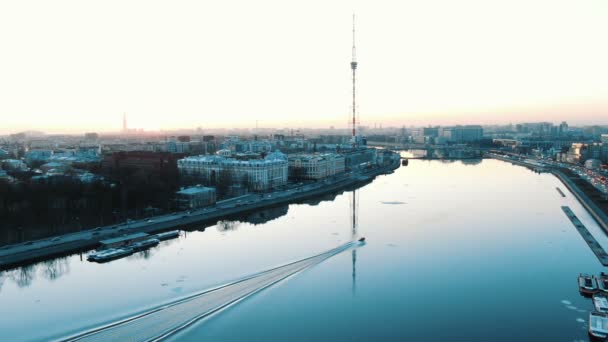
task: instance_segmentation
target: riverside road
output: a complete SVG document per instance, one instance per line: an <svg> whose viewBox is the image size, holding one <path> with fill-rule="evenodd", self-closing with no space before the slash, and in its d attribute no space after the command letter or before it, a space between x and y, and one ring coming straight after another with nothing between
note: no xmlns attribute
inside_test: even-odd
<svg viewBox="0 0 608 342"><path fill-rule="evenodd" d="M0 247L0 270L57 255L63 255L96 248L100 241L140 232L149 233L155 233L186 225L217 220L234 215L245 213L265 208L307 199L326 194L341 191L372 180L375 176L389 172L399 167L399 160L395 160L392 164L356 173L351 172L335 178L308 184L295 184L282 190L269 193L254 193L218 202L213 206L200 209L157 216L140 220L121 223L68 234L58 237L32 241Z"/></svg>

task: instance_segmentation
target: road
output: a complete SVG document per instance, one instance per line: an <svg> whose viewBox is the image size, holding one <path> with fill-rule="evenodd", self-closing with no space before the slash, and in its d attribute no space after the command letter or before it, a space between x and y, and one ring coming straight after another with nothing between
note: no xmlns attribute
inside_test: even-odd
<svg viewBox="0 0 608 342"><path fill-rule="evenodd" d="M193 295L187 298L152 309L144 313L64 339L63 341L150 341L159 340L172 335L198 321L222 310L258 292L346 250L362 246L364 242L355 241L347 243L324 253L261 272L222 286Z"/></svg>

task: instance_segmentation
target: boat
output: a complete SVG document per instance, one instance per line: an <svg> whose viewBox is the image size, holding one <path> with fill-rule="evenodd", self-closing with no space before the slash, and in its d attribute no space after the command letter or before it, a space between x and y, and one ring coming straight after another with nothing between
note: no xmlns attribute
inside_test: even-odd
<svg viewBox="0 0 608 342"><path fill-rule="evenodd" d="M598 289L603 292L608 293L608 275L603 272L602 272L598 278L597 276Z"/></svg>
<svg viewBox="0 0 608 342"><path fill-rule="evenodd" d="M585 296L590 296L598 291L598 287L596 278L594 276L586 274L580 274L578 278L579 290L580 293Z"/></svg>
<svg viewBox="0 0 608 342"><path fill-rule="evenodd" d="M136 242L128 246L130 248L134 250L135 251L139 251L147 249L151 247L156 246L161 242L158 238L153 238L151 239L144 240L142 241Z"/></svg>
<svg viewBox="0 0 608 342"><path fill-rule="evenodd" d="M598 292L593 295L593 303L596 311L603 313L608 313L608 296L607 294L602 292Z"/></svg>
<svg viewBox="0 0 608 342"><path fill-rule="evenodd" d="M366 238L364 237L360 237L362 238L358 239L359 242L364 242Z"/></svg>
<svg viewBox="0 0 608 342"><path fill-rule="evenodd" d="M87 259L90 261L105 262L117 259L126 256L130 255L134 252L132 248L122 247L124 248L112 248L103 250L90 254Z"/></svg>
<svg viewBox="0 0 608 342"><path fill-rule="evenodd" d="M596 339L605 340L608 336L608 314L604 313L596 312L591 312L589 318L589 327L588 332L591 337Z"/></svg>
<svg viewBox="0 0 608 342"><path fill-rule="evenodd" d="M180 233L178 230L174 230L174 231L165 232L156 234L155 237L157 239L162 241L165 240L174 238L179 237Z"/></svg>

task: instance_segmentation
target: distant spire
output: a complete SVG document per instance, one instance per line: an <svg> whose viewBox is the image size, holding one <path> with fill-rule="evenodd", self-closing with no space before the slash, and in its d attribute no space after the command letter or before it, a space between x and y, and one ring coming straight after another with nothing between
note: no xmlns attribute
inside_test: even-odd
<svg viewBox="0 0 608 342"><path fill-rule="evenodd" d="M126 113L123 113L123 131L126 132L127 130L127 118Z"/></svg>

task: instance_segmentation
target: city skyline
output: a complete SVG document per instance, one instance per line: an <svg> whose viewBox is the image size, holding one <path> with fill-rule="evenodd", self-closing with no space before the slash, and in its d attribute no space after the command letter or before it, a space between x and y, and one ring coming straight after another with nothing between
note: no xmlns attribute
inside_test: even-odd
<svg viewBox="0 0 608 342"><path fill-rule="evenodd" d="M350 96L351 21L352 10L357 11L358 105L363 127L381 123L386 127L407 125L498 124L535 121L568 122L574 125L607 124L606 115L608 111L608 71L603 62L608 59L608 48L601 42L608 25L603 19L608 13L608 4L601 1L566 2L562 1L509 2L469 0L456 4L445 1L415 2L385 2L382 7L361 2L315 3L299 6L277 2L215 4L211 12L203 3L187 2L175 7L167 3L109 2L94 7L70 1L36 4L38 11L22 3L2 4L0 32L7 51L0 59L2 101L0 107L3 123L0 134L37 129L48 133L120 132L123 113L128 113L129 127L149 130L191 128L231 128L264 127L348 128Z"/></svg>

